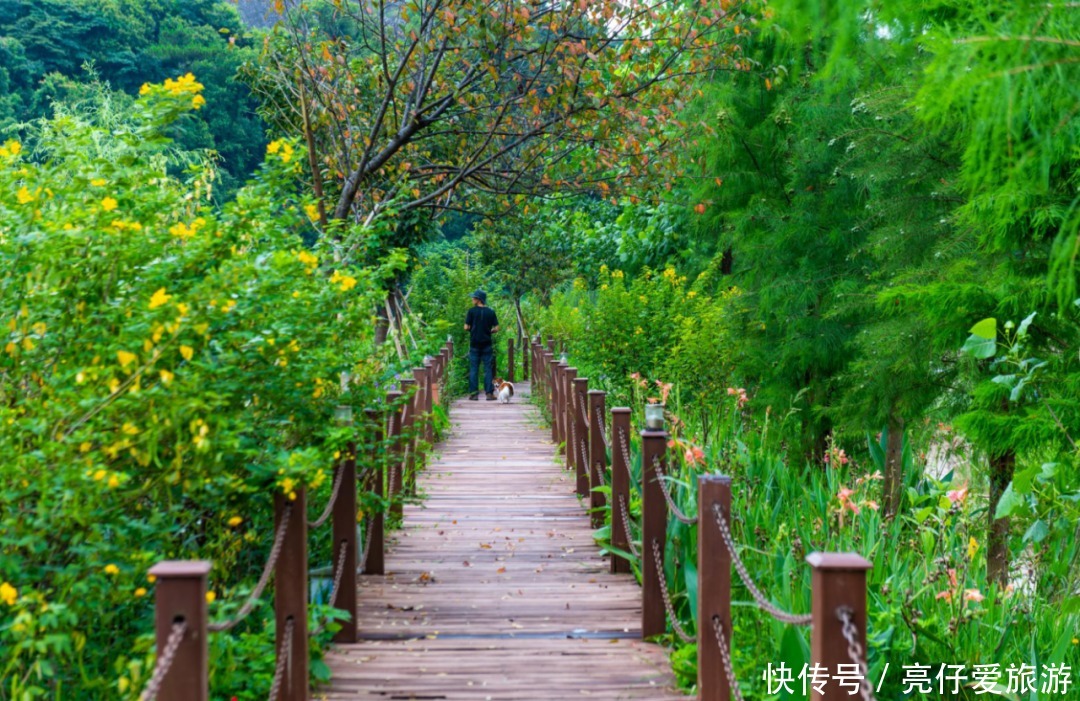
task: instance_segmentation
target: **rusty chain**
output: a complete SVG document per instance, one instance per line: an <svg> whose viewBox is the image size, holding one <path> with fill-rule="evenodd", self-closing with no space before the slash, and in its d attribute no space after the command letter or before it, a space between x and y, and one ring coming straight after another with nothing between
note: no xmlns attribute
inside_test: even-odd
<svg viewBox="0 0 1080 701"><path fill-rule="evenodd" d="M674 515L677 520L685 524L692 525L697 523L697 518L687 516L676 504L670 490L670 484L658 456L654 456L653 463L654 468L659 476L658 480L664 497L670 512Z"/></svg>
<svg viewBox="0 0 1080 701"><path fill-rule="evenodd" d="M318 518L313 521L309 520L307 525L311 528L319 528L325 523L332 513L332 511L338 497L345 470L343 466L339 466L336 472L332 487L332 491L327 504L323 512Z"/></svg>
<svg viewBox="0 0 1080 701"><path fill-rule="evenodd" d="M280 693L283 681L285 668L287 664L291 664L291 659L294 622L292 618L288 618L286 622L283 644L276 661L275 671L268 698L271 701L276 701Z"/></svg>
<svg viewBox="0 0 1080 701"><path fill-rule="evenodd" d="M684 643L695 643L697 638L686 633L677 617L671 600L658 539L654 538L651 543L653 556L661 591L663 602L669 619L675 632Z"/></svg>
<svg viewBox="0 0 1080 701"><path fill-rule="evenodd" d="M292 512L292 503L286 505L281 520L276 531L274 541L263 571L255 588L233 618L225 621L212 623L208 625L209 632L222 632L230 630L249 615L269 582L275 564L280 555Z"/></svg>
<svg viewBox="0 0 1080 701"><path fill-rule="evenodd" d="M601 416L598 416L597 426L601 440L607 450L611 450L612 446L608 438L606 426Z"/></svg>
<svg viewBox="0 0 1080 701"><path fill-rule="evenodd" d="M598 478L600 485L607 488L607 481L604 468L601 462L598 461L594 463L595 472Z"/></svg>
<svg viewBox="0 0 1080 701"><path fill-rule="evenodd" d="M344 566L347 552L348 541L342 541L339 550L339 555L334 572L335 573L331 591L327 602L332 606L338 595L340 586L343 580ZM315 637L324 629L326 621L323 621L308 634Z"/></svg>
<svg viewBox="0 0 1080 701"><path fill-rule="evenodd" d="M359 563L358 568L361 572L364 570L369 555L373 537L372 519L368 517L365 521L365 542Z"/></svg>
<svg viewBox="0 0 1080 701"><path fill-rule="evenodd" d="M850 608L845 606L837 609L836 614L842 624L842 634L848 645L848 654L851 661L858 667L860 674L860 694L863 701L874 701L874 695L868 678L869 673L865 658L865 651L858 638L858 631L854 623L854 611Z"/></svg>
<svg viewBox="0 0 1080 701"><path fill-rule="evenodd" d="M158 656L151 676L144 690L140 696L140 701L154 701L160 691L163 680L171 667L177 651L187 629L186 621L181 620L173 623L172 627L165 646Z"/></svg>
<svg viewBox="0 0 1080 701"><path fill-rule="evenodd" d="M735 566L740 578L751 594L759 608L777 620L794 625L809 626L812 620L811 615L795 615L779 609L770 602L752 580L748 570L736 551L735 544L719 504L713 503L712 507L722 538Z"/></svg>
<svg viewBox="0 0 1080 701"><path fill-rule="evenodd" d="M725 674L727 678L732 697L737 701L743 701L741 689L735 676L727 642L723 632L720 617L714 614L712 620L715 637L721 653Z"/></svg>
<svg viewBox="0 0 1080 701"><path fill-rule="evenodd" d="M632 463L630 456L629 445L629 441L625 431L620 426L619 431L620 445L624 459L624 465L629 475L630 473L630 467Z"/></svg>
<svg viewBox="0 0 1080 701"><path fill-rule="evenodd" d="M630 526L630 520L628 512L628 508L624 496L620 494L618 500L619 510L625 533L628 547L633 556L640 559L640 554L634 544L633 535Z"/></svg>

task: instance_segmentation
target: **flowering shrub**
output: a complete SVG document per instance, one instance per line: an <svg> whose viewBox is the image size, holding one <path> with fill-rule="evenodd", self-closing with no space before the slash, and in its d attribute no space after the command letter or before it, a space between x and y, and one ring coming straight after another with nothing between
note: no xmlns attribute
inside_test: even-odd
<svg viewBox="0 0 1080 701"><path fill-rule="evenodd" d="M137 694L149 671L142 656L152 624L152 582L145 573L155 561L170 558L212 559L213 612L233 604L261 567L270 544L272 489L290 493L300 484L328 493L329 469L345 438L330 419L337 403L365 407L382 366L373 350L370 319L382 272L334 265L329 250L304 245L311 232L304 201L295 195L300 149L288 141L273 142L258 177L220 210L208 204L216 173L201 155L174 151L162 131L202 104L201 85L190 75L143 88L130 114L114 114L108 101L59 110L56 118L34 126L25 142L9 140L0 151L0 334L0 670L4 698L103 698ZM215 690L253 699L268 686L270 672L241 676L214 669ZM256 639L262 632L256 615L235 640ZM266 640L248 646L269 653ZM233 646L225 634L214 645Z"/></svg>

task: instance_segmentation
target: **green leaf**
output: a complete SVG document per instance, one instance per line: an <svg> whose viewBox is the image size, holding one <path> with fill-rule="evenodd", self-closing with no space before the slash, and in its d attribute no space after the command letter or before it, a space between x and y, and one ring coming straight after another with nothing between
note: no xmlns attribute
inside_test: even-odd
<svg viewBox="0 0 1080 701"><path fill-rule="evenodd" d="M966 353L978 359L988 359L993 357L996 353L996 341L993 339L987 339L976 334L972 334L960 349L962 353Z"/></svg>
<svg viewBox="0 0 1080 701"><path fill-rule="evenodd" d="M1049 533L1049 529L1047 525L1043 520L1039 519L1034 522L1025 533L1022 540L1026 543L1031 542L1040 543L1046 538Z"/></svg>
<svg viewBox="0 0 1080 701"><path fill-rule="evenodd" d="M975 324L970 330L969 333L980 338L990 340L996 340L997 333L996 328L996 318L987 318Z"/></svg>
<svg viewBox="0 0 1080 701"><path fill-rule="evenodd" d="M934 507L926 507L919 510L915 515L915 519L918 524L922 524L934 511Z"/></svg>
<svg viewBox="0 0 1080 701"><path fill-rule="evenodd" d="M1015 510L1023 504L1021 496L1014 490L1012 481L1000 498L995 511L995 519L1005 518L1013 514Z"/></svg>
<svg viewBox="0 0 1080 701"><path fill-rule="evenodd" d="M1018 329L1017 334L1020 338L1026 336L1027 331L1031 324L1037 313L1038 312L1033 312L1022 321Z"/></svg>

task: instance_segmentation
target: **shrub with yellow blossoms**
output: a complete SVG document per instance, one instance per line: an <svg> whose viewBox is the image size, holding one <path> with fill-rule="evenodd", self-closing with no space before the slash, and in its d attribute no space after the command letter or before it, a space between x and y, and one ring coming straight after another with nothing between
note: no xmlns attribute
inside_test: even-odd
<svg viewBox="0 0 1080 701"><path fill-rule="evenodd" d="M326 473L347 436L332 420L335 405L350 404L359 413L374 400L374 377L384 366L374 346L370 313L379 299L384 270L320 267L334 257L304 243L312 228L296 186L301 150L292 140L275 140L257 177L222 207L211 205L206 184L214 180L212 161L199 153L178 153L164 132L178 116L203 106L202 85L190 74L143 87L133 108L124 117L70 111L0 145L0 267L17 273L0 277L0 607L0 649L5 649L4 694L19 698L135 698L148 671L153 602L145 571L161 558L213 559L217 606L234 599L256 578L270 541L249 535L272 532L271 494L288 480L290 493L302 485L328 493ZM257 616L248 632L270 654ZM343 392L339 379L343 371L353 379ZM235 645L225 634L211 644ZM242 693L259 694L261 681ZM29 150L49 157L27 159Z"/></svg>

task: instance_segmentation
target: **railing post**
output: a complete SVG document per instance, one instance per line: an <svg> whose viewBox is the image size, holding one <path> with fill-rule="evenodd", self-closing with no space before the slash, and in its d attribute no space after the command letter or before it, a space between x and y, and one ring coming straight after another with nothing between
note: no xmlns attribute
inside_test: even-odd
<svg viewBox="0 0 1080 701"><path fill-rule="evenodd" d="M580 460L574 458L577 448L571 449L571 444L575 436L576 426L574 419L573 404L575 400L574 395L574 380L577 375L577 367L564 367L561 391L561 401L560 412L562 420L563 452L566 468L576 470L576 465Z"/></svg>
<svg viewBox="0 0 1080 701"><path fill-rule="evenodd" d="M653 541L657 542L662 556L666 545L667 508L659 479L661 473L657 468L658 463L661 471L666 468L666 448L668 433L662 430L642 430L642 442L643 533L641 550L643 599L642 636L646 638L666 633L666 614L662 598L660 579L663 574L659 569L653 551Z"/></svg>
<svg viewBox="0 0 1080 701"><path fill-rule="evenodd" d="M724 671L723 659L715 637L714 617L718 618L730 656L732 636L730 601L731 591L731 556L722 537L713 508L717 504L726 523L731 523L731 478L725 475L707 474L699 477L698 504L698 695L699 701L729 701L731 693Z"/></svg>
<svg viewBox="0 0 1080 701"><path fill-rule="evenodd" d="M417 425L417 434L419 438L424 441L428 440L427 424L429 417L429 413L427 408L430 398L430 388L428 380L429 371L427 367L420 366L413 369L413 374L418 387L415 402L416 411L414 424Z"/></svg>
<svg viewBox="0 0 1080 701"><path fill-rule="evenodd" d="M552 383L551 378L553 357L548 351L541 349L538 356L539 365L536 370L538 383L541 387L542 398L550 409L551 401Z"/></svg>
<svg viewBox="0 0 1080 701"><path fill-rule="evenodd" d="M527 338L523 338L522 343L521 364L522 362L522 373L521 373L523 380L530 377L530 370L529 353L531 352L531 348Z"/></svg>
<svg viewBox="0 0 1080 701"><path fill-rule="evenodd" d="M576 440L570 452L574 455L574 464L576 475L576 490L578 495L584 499L588 499L590 495L590 471L588 463L588 424L587 407L585 415L581 412L588 392L588 379L576 377L572 380L570 407L568 415L573 423Z"/></svg>
<svg viewBox="0 0 1080 701"><path fill-rule="evenodd" d="M403 513L403 492L405 464L403 459L404 455L402 436L403 421L400 407L396 406L403 395L402 391L392 390L386 393L386 397L388 425L387 435L389 440L389 451L388 456L390 463L387 488L391 501L391 513L400 518Z"/></svg>
<svg viewBox="0 0 1080 701"><path fill-rule="evenodd" d="M430 398L430 409L439 404L440 378L440 370L442 355L434 355L425 359L425 365L429 368Z"/></svg>
<svg viewBox="0 0 1080 701"><path fill-rule="evenodd" d="M629 511L630 495L631 467L625 457L629 452L629 443L631 428L631 409L627 407L616 407L611 409L612 481L612 504L611 529L612 545L624 552L630 553L629 544L632 534L625 531L625 526L620 509L624 507ZM630 573L632 569L630 559L617 555L613 555L610 564L612 573ZM627 449L625 455L622 447L624 436L627 443Z"/></svg>
<svg viewBox="0 0 1080 701"><path fill-rule="evenodd" d="M857 553L832 553L812 552L805 559L812 566L811 641L811 670L818 664L831 677L840 671L839 664L850 665L854 662L849 654L849 643L844 636L843 625L839 612L846 608L850 613L857 640L863 651L862 664L866 662L866 582L871 563ZM848 691L837 683L829 683L820 697L823 701L838 701L852 698ZM873 685L867 678L866 683Z"/></svg>
<svg viewBox="0 0 1080 701"><path fill-rule="evenodd" d="M208 672L207 581L211 565L210 561L161 561L151 568L148 573L156 578L155 603L155 625L156 649L160 660L175 622L184 621L186 628L156 697L157 701L208 701Z"/></svg>
<svg viewBox="0 0 1080 701"><path fill-rule="evenodd" d="M507 377L507 381L511 382L515 382L515 353L514 338L508 338L508 354Z"/></svg>
<svg viewBox="0 0 1080 701"><path fill-rule="evenodd" d="M279 526L289 506L291 509L281 551L275 566L275 594L274 598L276 659L280 660L286 644L286 634L291 624L291 639L279 696L280 701L307 701L309 680L308 667L308 617L307 613L308 591L307 525L306 489L300 485L293 493L285 494L280 490L275 490L275 531Z"/></svg>
<svg viewBox="0 0 1080 701"><path fill-rule="evenodd" d="M417 407L417 384L415 379L401 379L402 390L406 397L405 412L402 424L402 432L409 447L407 460L404 467L404 488L406 493L411 496L416 495L416 474L419 463L416 448L415 428Z"/></svg>
<svg viewBox="0 0 1080 701"><path fill-rule="evenodd" d="M588 455L589 463L588 470L590 486L590 505L592 512L591 524L595 529L603 526L603 510L606 506L606 500L604 494L595 489L605 484L604 476L607 464L607 455L602 433L605 416L605 402L606 392L591 389L588 393L588 427L589 442Z"/></svg>
<svg viewBox="0 0 1080 701"><path fill-rule="evenodd" d="M366 488L374 493L380 501L386 497L385 478L382 461L380 457L383 439L383 430L382 413L374 409L370 409L365 412L371 432L372 447L368 455L370 468L367 473L365 483ZM382 509L378 509L369 516L368 527L371 531L370 537L365 533L368 551L363 569L363 574L374 575L383 575L385 571L384 560L385 538L385 514Z"/></svg>
<svg viewBox="0 0 1080 701"><path fill-rule="evenodd" d="M424 408L425 413L424 430L425 441L430 444L434 444L434 430L433 409L437 402L436 391L436 372L433 359L428 358L423 362L427 370L426 374L427 390L424 396L425 403Z"/></svg>
<svg viewBox="0 0 1080 701"><path fill-rule="evenodd" d="M563 441L562 403L561 392L563 381L563 372L566 367L565 363L558 360L553 357L551 362L552 374L552 389L550 402L552 421L553 442L557 445Z"/></svg>
<svg viewBox="0 0 1080 701"><path fill-rule="evenodd" d="M357 540L356 535L357 513L356 443L350 440L335 467L335 480L340 473L340 483L332 514L332 554L335 579L342 583L330 605L349 614L349 619L340 621L341 629L333 636L336 642L351 643L357 640L357 590L354 582L357 569ZM342 425L353 426L351 407L345 407L347 414L343 412L339 420ZM343 546L346 552L341 565L342 573L338 573L338 552Z"/></svg>

